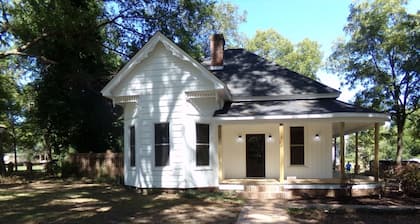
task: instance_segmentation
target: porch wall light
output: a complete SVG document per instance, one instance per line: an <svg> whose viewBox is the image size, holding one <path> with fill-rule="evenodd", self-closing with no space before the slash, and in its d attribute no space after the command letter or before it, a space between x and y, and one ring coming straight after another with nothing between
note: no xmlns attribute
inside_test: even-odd
<svg viewBox="0 0 420 224"><path fill-rule="evenodd" d="M315 134L314 139L314 141L318 141L316 142L320 141L320 137L319 134Z"/></svg>
<svg viewBox="0 0 420 224"><path fill-rule="evenodd" d="M268 136L268 140L270 143L273 139L272 140L272 135L270 133Z"/></svg>
<svg viewBox="0 0 420 224"><path fill-rule="evenodd" d="M236 141L238 142L242 142L243 140L243 138L241 134L240 133L237 137Z"/></svg>

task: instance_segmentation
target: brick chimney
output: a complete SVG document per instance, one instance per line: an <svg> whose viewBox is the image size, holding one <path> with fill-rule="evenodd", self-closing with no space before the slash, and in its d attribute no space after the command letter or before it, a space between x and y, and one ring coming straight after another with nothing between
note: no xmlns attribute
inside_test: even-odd
<svg viewBox="0 0 420 224"><path fill-rule="evenodd" d="M213 70L218 70L223 69L224 48L224 46L225 42L223 34L213 34L210 38L210 48L211 60L210 69Z"/></svg>

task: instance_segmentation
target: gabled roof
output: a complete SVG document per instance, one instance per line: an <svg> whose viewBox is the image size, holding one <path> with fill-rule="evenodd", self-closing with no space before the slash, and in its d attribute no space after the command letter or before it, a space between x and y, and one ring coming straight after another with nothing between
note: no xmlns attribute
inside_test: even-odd
<svg viewBox="0 0 420 224"><path fill-rule="evenodd" d="M223 69L211 71L213 74L227 85L235 101L254 100L292 99L306 99L329 98L337 98L340 92L321 83L302 75L282 67L255 54L242 49L229 49L224 51L224 64Z"/></svg>
<svg viewBox="0 0 420 224"><path fill-rule="evenodd" d="M215 89L226 89L225 85L222 81L217 78L210 72L201 64L194 59L170 40L161 33L157 32L156 34L152 36L150 40L144 45L134 57L130 59L127 63L118 73L101 91L102 95L109 98L113 98L115 97L112 92L119 83L123 81L125 77L129 75L136 65L140 63L148 57L151 52L155 49L155 47L158 43L162 43L172 54L182 60L190 62L190 63L205 75L205 77L214 83Z"/></svg>
<svg viewBox="0 0 420 224"><path fill-rule="evenodd" d="M214 115L216 117L234 117L277 116L311 115L314 114L320 115L324 114L347 113L376 114L385 120L388 118L385 114L369 109L364 108L350 104L334 99L314 99L312 100L288 100L268 101L246 102L234 102L226 103L223 109L216 111Z"/></svg>

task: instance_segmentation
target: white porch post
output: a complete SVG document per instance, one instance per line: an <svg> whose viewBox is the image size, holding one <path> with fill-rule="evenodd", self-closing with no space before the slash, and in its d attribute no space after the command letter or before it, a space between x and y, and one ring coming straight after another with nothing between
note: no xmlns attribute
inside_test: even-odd
<svg viewBox="0 0 420 224"><path fill-rule="evenodd" d="M338 138L334 137L334 155L333 166L333 170L336 171L336 164L337 160L336 162L337 158L336 159L337 155L337 139Z"/></svg>
<svg viewBox="0 0 420 224"><path fill-rule="evenodd" d="M380 181L379 180L379 123L375 123L374 140L374 177L376 182Z"/></svg>
<svg viewBox="0 0 420 224"><path fill-rule="evenodd" d="M222 148L222 126L220 125L218 125L218 141L217 145L218 159L218 165L219 163L218 170L218 175L219 183L223 181L224 177L223 172L223 167Z"/></svg>
<svg viewBox="0 0 420 224"><path fill-rule="evenodd" d="M358 147L358 132L356 132L355 135L355 162L354 173L357 174L359 173L359 169L358 158L359 154Z"/></svg>
<svg viewBox="0 0 420 224"><path fill-rule="evenodd" d="M279 172L280 176L279 179L280 183L284 183L284 128L283 124L280 124L279 127L279 152L280 150L279 156L280 154L279 163Z"/></svg>
<svg viewBox="0 0 420 224"><path fill-rule="evenodd" d="M340 125L340 176L341 180L344 180L345 178L345 164L344 152L345 148L344 131L344 122L341 122Z"/></svg>

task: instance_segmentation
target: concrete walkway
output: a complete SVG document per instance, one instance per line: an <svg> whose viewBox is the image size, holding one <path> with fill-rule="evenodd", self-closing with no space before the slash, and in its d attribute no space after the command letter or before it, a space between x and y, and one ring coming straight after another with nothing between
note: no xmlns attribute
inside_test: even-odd
<svg viewBox="0 0 420 224"><path fill-rule="evenodd" d="M243 208L240 213L238 219L236 223L240 224L247 223L289 223L293 224L298 222L292 220L288 213L288 208L298 208L296 209L310 208L323 209L327 211L330 210L335 210L339 209L349 211L365 210L380 211L395 211L420 213L420 206L395 206L373 205L363 205L341 204L316 204L290 203L286 201L280 200L249 200Z"/></svg>

